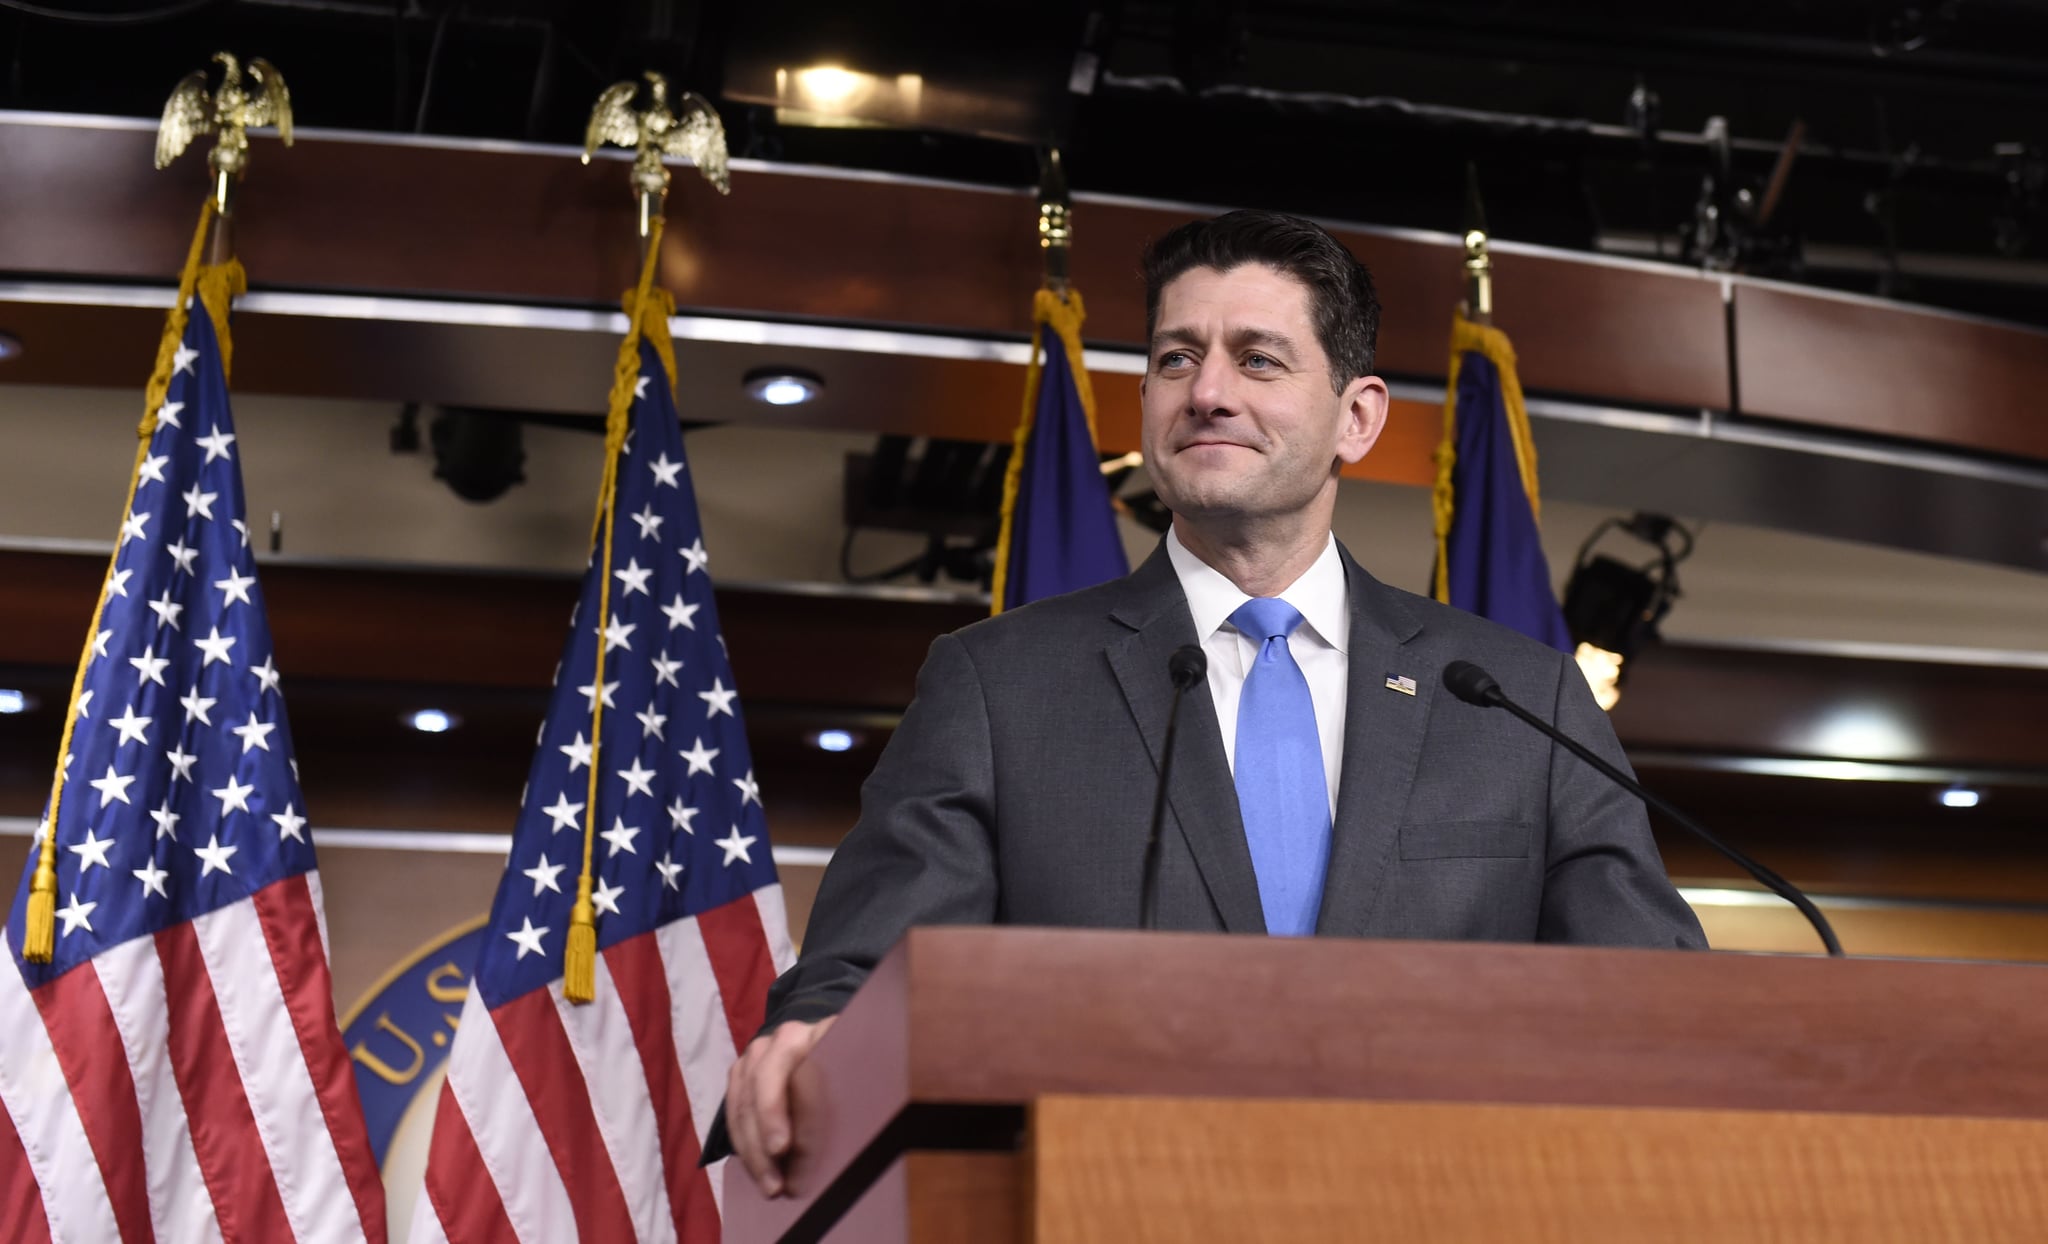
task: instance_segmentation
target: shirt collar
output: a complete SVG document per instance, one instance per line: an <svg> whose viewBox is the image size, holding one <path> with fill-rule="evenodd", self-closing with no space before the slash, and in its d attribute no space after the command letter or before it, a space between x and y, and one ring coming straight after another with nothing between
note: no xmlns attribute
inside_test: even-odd
<svg viewBox="0 0 2048 1244"><path fill-rule="evenodd" d="M1278 595L1299 611L1318 637L1340 652L1347 652L1350 626L1348 591L1343 564L1332 534L1319 558L1296 581ZM1166 541L1168 556L1182 587L1192 615L1198 641L1206 641L1249 597L1224 575L1203 561L1180 541L1176 530L1169 529Z"/></svg>

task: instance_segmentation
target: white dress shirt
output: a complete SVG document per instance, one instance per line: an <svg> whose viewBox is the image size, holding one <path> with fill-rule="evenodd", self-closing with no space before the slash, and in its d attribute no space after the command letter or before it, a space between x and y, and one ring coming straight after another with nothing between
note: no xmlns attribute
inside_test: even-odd
<svg viewBox="0 0 2048 1244"><path fill-rule="evenodd" d="M1313 702L1333 820L1341 769L1346 706L1350 615L1345 571L1332 535L1318 560L1279 596L1305 618L1288 639L1290 653L1304 674ZM1208 659L1208 680L1228 763L1234 772L1237 719L1243 683L1259 651L1259 643L1227 621L1250 598L1225 576L1190 551L1170 529L1166 542L1169 558L1186 595L1198 639Z"/></svg>

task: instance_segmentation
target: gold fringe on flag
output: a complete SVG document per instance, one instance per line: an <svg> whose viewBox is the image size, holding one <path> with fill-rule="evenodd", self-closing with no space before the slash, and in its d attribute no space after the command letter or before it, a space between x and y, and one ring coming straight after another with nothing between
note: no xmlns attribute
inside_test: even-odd
<svg viewBox="0 0 2048 1244"><path fill-rule="evenodd" d="M1453 482L1457 437L1456 420L1458 387L1463 354L1476 351L1493 363L1499 375L1506 417L1524 489L1534 518L1541 522L1536 455L1523 394L1516 368L1516 356L1507 336L1500 330L1454 315L1445 401L1442 438L1434 456L1438 472L1433 493L1436 548L1433 590L1436 600L1449 604L1448 539L1455 513Z"/></svg>
<svg viewBox="0 0 2048 1244"><path fill-rule="evenodd" d="M1091 442L1099 444L1096 426L1096 410L1091 386L1084 364L1081 328L1085 320L1085 307L1079 292L1070 288L1063 295L1042 287L1034 298L1033 315L1035 327L1023 401L1022 416L1014 437L1014 448L1006 470L1001 509L1001 527L996 551L992 589L992 615L1002 613L1008 576L1010 547L1015 507L1029 443L1035 424L1043 370L1041 351L1046 346L1044 329L1050 326L1064 350L1084 414Z"/></svg>
<svg viewBox="0 0 2048 1244"><path fill-rule="evenodd" d="M216 209L210 197L203 207L181 272L177 294L167 316L154 369L145 391L145 411L138 427L138 446L122 511L125 520L132 508L142 466L158 424L158 414L166 400L176 359L188 323L190 303L196 291L213 319L225 373L230 359L229 309L234 297L246 289L246 277L238 260L207 267L200 262ZM47 964L55 954L56 834L64 786L64 757L69 754L77 715L77 706L108 597L108 588L122 548L117 538L74 677L58 751L58 763L28 899L22 954L27 961Z"/></svg>
<svg viewBox="0 0 2048 1244"><path fill-rule="evenodd" d="M597 628L595 685L602 691L607 653L602 631L609 615L609 591L619 454L630 429L631 410L639 377L639 341L645 336L654 346L665 369L665 381L673 392L676 370L669 327L674 301L667 291L653 286L664 222L657 215L652 223L638 285L625 298L624 307L629 323L618 353L607 416L604 469L591 541L602 553L598 612L593 625ZM572 1003L586 1004L595 998L596 931L593 898L593 853L597 830L603 694L593 695L590 740L592 759L588 784L580 871L568 929L564 967L564 997Z"/></svg>

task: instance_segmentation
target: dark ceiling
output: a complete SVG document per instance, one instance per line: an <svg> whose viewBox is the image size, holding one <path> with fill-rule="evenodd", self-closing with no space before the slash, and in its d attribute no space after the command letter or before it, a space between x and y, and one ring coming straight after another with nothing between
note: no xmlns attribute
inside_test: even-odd
<svg viewBox="0 0 2048 1244"><path fill-rule="evenodd" d="M174 81L222 47L272 60L289 78L299 125L575 143L600 88L652 68L718 102L736 155L1014 185L1036 179L1033 140L1061 145L1075 190L1288 209L1355 221L1446 230L1467 224L1467 168L1475 168L1487 223L1497 237L1717 266L2048 324L2048 4L2038 0L1742 0L1686 5L1543 0L1385 0L1365 3L1118 0L986 3L634 0L397 0L0 0L1 108L156 116ZM972 98L927 107L928 129L824 129L779 122L775 109L738 98L759 66L826 63L881 73L910 73L1011 107L1007 138L964 132ZM1795 125L1803 136L1774 196L1771 178Z"/></svg>

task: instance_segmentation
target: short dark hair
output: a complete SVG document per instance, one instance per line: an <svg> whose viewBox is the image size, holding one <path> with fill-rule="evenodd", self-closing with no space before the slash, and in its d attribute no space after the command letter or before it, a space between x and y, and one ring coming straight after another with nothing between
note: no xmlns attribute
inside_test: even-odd
<svg viewBox="0 0 2048 1244"><path fill-rule="evenodd" d="M1140 264L1146 287L1146 333L1148 345L1157 325L1161 293L1168 283L1196 267L1227 271L1247 263L1265 264L1302 283L1308 289L1315 332L1331 366L1333 387L1339 392L1355 378L1373 373L1380 308L1370 270L1324 228L1301 217L1263 210L1237 210L1209 220L1187 222L1159 238L1146 249Z"/></svg>

